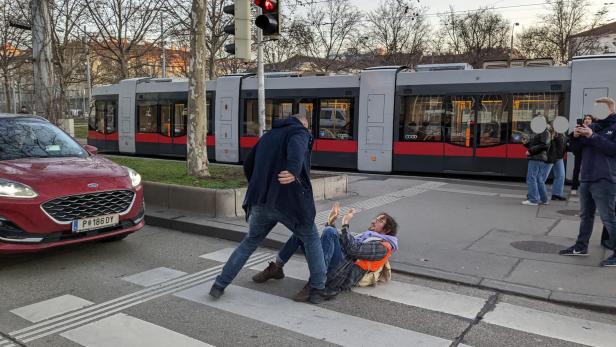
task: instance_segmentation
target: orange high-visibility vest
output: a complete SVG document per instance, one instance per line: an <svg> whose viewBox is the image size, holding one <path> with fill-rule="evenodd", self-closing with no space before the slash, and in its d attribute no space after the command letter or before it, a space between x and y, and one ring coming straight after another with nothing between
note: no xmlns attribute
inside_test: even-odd
<svg viewBox="0 0 616 347"><path fill-rule="evenodd" d="M382 244L386 247L387 251L385 257L379 260L359 260L355 261L355 265L359 266L362 269L368 271L372 271L370 272L376 271L382 267L388 260L391 255L392 251L392 247L389 242L381 241Z"/></svg>

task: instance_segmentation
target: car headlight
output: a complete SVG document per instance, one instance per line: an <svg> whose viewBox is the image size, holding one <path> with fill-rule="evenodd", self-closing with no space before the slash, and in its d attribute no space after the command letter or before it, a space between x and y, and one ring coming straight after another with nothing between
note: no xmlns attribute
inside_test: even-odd
<svg viewBox="0 0 616 347"><path fill-rule="evenodd" d="M134 170L130 168L126 167L125 167L128 171L132 186L134 188L140 185L141 181L141 176Z"/></svg>
<svg viewBox="0 0 616 347"><path fill-rule="evenodd" d="M38 195L32 188L24 184L8 180L0 179L0 197L21 198L28 199L37 197Z"/></svg>

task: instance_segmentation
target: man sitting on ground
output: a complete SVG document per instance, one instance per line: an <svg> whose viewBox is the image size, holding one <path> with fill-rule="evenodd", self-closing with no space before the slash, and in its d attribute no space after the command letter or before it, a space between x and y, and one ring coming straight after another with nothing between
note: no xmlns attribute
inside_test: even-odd
<svg viewBox="0 0 616 347"><path fill-rule="evenodd" d="M335 222L340 212L339 203L335 203L330 213L326 226L321 235L321 239L327 270L328 268L326 285L328 289L338 291L349 290L359 282L366 274L382 270L392 253L398 249L397 228L397 223L392 217L385 213L380 213L371 223L367 231L355 236L349 232L349 222L354 216L355 211L352 207L343 218L340 233L335 227ZM267 268L253 277L253 282L262 283L272 278L277 279L284 278L283 266L303 243L293 234L279 252L275 262L270 262ZM307 301L311 299L309 295L309 286L307 285L292 298L296 301Z"/></svg>

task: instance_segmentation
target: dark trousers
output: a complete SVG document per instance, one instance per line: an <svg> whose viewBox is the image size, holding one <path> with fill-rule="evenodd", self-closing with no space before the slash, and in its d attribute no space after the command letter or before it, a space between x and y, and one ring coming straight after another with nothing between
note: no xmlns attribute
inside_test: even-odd
<svg viewBox="0 0 616 347"><path fill-rule="evenodd" d="M581 153L580 152L579 154L575 155L574 162L573 176L572 181L572 185L571 189L573 190L577 190L579 188L580 182L579 180L580 176L582 157Z"/></svg>

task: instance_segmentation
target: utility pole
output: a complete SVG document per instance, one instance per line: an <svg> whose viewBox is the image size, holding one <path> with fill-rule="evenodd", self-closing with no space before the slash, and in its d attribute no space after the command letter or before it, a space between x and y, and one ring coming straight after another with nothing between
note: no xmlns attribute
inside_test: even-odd
<svg viewBox="0 0 616 347"><path fill-rule="evenodd" d="M163 13L161 12L160 16L160 20L161 40L161 44L162 64L162 78L166 78L167 77L166 68L166 62L165 45L164 36L163 17Z"/></svg>
<svg viewBox="0 0 616 347"><path fill-rule="evenodd" d="M56 114L53 107L55 100L54 77L54 73L52 61L52 48L51 25L48 0L32 0L32 38L34 81L36 113L42 114L51 122L56 123L61 115Z"/></svg>
<svg viewBox="0 0 616 347"><path fill-rule="evenodd" d="M258 108L259 130L259 137L263 136L265 129L265 98L264 77L263 54L263 29L256 29L257 33L257 66L258 88ZM261 16L262 9L258 7L257 14Z"/></svg>
<svg viewBox="0 0 616 347"><path fill-rule="evenodd" d="M511 61L513 56L513 51L514 45L513 47L514 39L514 31L515 27L519 25L518 21L517 23L516 21L512 26L511 40L510 49L509 59L511 63Z"/></svg>

